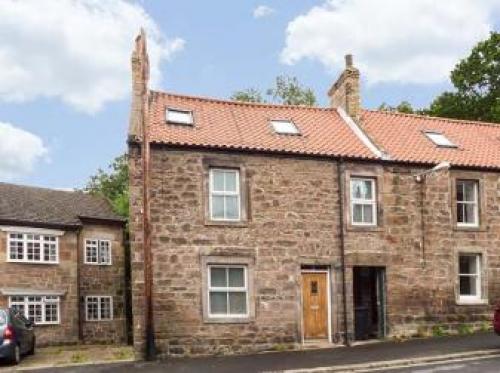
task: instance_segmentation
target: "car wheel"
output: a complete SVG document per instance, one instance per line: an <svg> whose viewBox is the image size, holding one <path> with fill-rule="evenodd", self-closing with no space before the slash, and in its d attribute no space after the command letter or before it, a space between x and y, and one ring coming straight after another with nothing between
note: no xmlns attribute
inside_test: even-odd
<svg viewBox="0 0 500 373"><path fill-rule="evenodd" d="M19 345L16 344L12 352L12 355L10 359L12 363L16 364L20 364L19 363L21 359L21 353Z"/></svg>
<svg viewBox="0 0 500 373"><path fill-rule="evenodd" d="M34 337L32 343L32 344L29 351L28 350L28 355L34 355L35 353L35 349L36 341Z"/></svg>

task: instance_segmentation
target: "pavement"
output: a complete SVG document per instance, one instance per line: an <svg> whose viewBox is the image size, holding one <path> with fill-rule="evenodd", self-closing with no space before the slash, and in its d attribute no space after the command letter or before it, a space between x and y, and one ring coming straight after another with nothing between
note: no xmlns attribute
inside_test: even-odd
<svg viewBox="0 0 500 373"><path fill-rule="evenodd" d="M307 372L312 370L318 372L349 371L353 372L372 371L390 371L394 368L407 369L402 363L406 362L416 365L432 360L437 367L445 360L457 365L465 358L470 364L475 359L483 359L492 358L496 365L500 356L500 337L490 332L463 336L453 336L422 339L415 339L399 342L390 341L353 346L300 351L294 351L267 353L252 355L191 358L173 358L162 361L152 362L135 362L99 365L59 368L53 368L42 372L93 372L120 373L134 371L149 372L154 373L167 371L171 373L199 372L238 373L269 372L279 372L290 370L297 372ZM500 365L497 365L496 373L500 371ZM397 360L398 364L386 363Z"/></svg>
<svg viewBox="0 0 500 373"><path fill-rule="evenodd" d="M442 364L425 364L408 368L383 370L384 372L391 373L498 373L500 370L500 357L489 358L482 358L458 362L450 362Z"/></svg>

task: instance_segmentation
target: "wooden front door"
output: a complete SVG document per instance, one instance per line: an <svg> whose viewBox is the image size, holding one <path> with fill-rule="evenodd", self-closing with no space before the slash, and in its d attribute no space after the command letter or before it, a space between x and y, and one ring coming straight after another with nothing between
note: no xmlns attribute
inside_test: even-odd
<svg viewBox="0 0 500 373"><path fill-rule="evenodd" d="M327 273L302 273L302 288L303 310L304 339L319 339L328 338L328 312L327 277Z"/></svg>

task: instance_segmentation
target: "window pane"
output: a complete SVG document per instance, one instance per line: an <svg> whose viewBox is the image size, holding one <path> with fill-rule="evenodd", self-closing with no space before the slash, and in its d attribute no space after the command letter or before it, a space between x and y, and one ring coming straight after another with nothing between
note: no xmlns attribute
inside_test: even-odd
<svg viewBox="0 0 500 373"><path fill-rule="evenodd" d="M227 285L226 272L226 268L213 267L212 266L210 270L211 276L211 287L226 287Z"/></svg>
<svg viewBox="0 0 500 373"><path fill-rule="evenodd" d="M111 299L106 297L104 297L100 299L101 303L101 319L111 319Z"/></svg>
<svg viewBox="0 0 500 373"><path fill-rule="evenodd" d="M244 269L242 268L229 268L229 287L243 287L245 286L244 277Z"/></svg>
<svg viewBox="0 0 500 373"><path fill-rule="evenodd" d="M363 186L364 198L367 199L371 200L372 198L372 189L373 183L369 180L364 180L363 182Z"/></svg>
<svg viewBox="0 0 500 373"><path fill-rule="evenodd" d="M246 292L230 292L229 295L230 310L230 314L246 314Z"/></svg>
<svg viewBox="0 0 500 373"><path fill-rule="evenodd" d="M226 202L226 213L225 218L228 219L237 219L239 218L239 214L238 197L236 196L227 196L226 198L225 196Z"/></svg>
<svg viewBox="0 0 500 373"><path fill-rule="evenodd" d="M227 314L227 293L225 292L210 292L209 296L210 308L210 313L213 314Z"/></svg>
<svg viewBox="0 0 500 373"><path fill-rule="evenodd" d="M224 191L224 171L214 170L212 172L212 180L213 186L212 184L213 191Z"/></svg>
<svg viewBox="0 0 500 373"><path fill-rule="evenodd" d="M57 313L58 304L56 303L46 303L45 306L45 321L48 322L57 322L58 320L58 311Z"/></svg>
<svg viewBox="0 0 500 373"><path fill-rule="evenodd" d="M477 270L476 265L476 257L474 256L470 256L464 255L459 257L459 268L460 274L476 274Z"/></svg>
<svg viewBox="0 0 500 373"><path fill-rule="evenodd" d="M363 205L363 217L364 223L373 223L373 210L372 205Z"/></svg>
<svg viewBox="0 0 500 373"><path fill-rule="evenodd" d="M237 192L236 186L237 182L237 178L238 174L237 172L226 172L225 175L225 190L231 192Z"/></svg>
<svg viewBox="0 0 500 373"><path fill-rule="evenodd" d="M363 205L358 204L354 204L353 207L353 222L359 223L363 222L362 219L362 213Z"/></svg>
<svg viewBox="0 0 500 373"><path fill-rule="evenodd" d="M471 181L467 181L465 182L464 183L464 195L465 201L475 201L475 182Z"/></svg>
<svg viewBox="0 0 500 373"><path fill-rule="evenodd" d="M477 278L474 276L461 276L460 279L460 295L470 296L474 296L477 295L476 286Z"/></svg>
<svg viewBox="0 0 500 373"><path fill-rule="evenodd" d="M212 218L219 219L224 219L224 196L212 196Z"/></svg>
<svg viewBox="0 0 500 373"><path fill-rule="evenodd" d="M90 297L92 298L87 298L87 319L90 320L98 320L99 316L98 311L98 299L95 297Z"/></svg>
<svg viewBox="0 0 500 373"><path fill-rule="evenodd" d="M363 194L363 186L361 181L356 179L352 179L351 182L351 194L352 198L361 199Z"/></svg>
<svg viewBox="0 0 500 373"><path fill-rule="evenodd" d="M457 181L457 201L463 201L464 199L464 185L463 181Z"/></svg>
<svg viewBox="0 0 500 373"><path fill-rule="evenodd" d="M465 212L464 217L464 221L462 222L469 223L475 223L476 217L475 213L476 207L476 205L474 204L465 204L464 207Z"/></svg>
<svg viewBox="0 0 500 373"><path fill-rule="evenodd" d="M460 223L465 223L465 208L463 203L457 203L457 222Z"/></svg>

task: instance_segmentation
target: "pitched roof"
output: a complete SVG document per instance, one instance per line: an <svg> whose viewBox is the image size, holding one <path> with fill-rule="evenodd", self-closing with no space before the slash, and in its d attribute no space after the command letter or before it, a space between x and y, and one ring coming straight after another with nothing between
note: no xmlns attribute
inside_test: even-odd
<svg viewBox="0 0 500 373"><path fill-rule="evenodd" d="M456 166L500 169L500 125L473 121L464 121L382 111L362 110L361 126L350 125L337 109L298 106L246 103L152 91L148 135L152 142L182 146L197 146L209 148L276 152L324 156L340 156L348 158L373 160L382 158L380 152L372 150L374 145L392 161L431 164L447 161ZM167 108L193 111L194 126L179 125L167 123L165 113ZM273 119L290 119L299 129L301 136L275 134L269 122ZM434 131L442 133L458 147L454 148L438 147L425 135L424 131ZM363 137L367 137L372 144L368 144Z"/></svg>
<svg viewBox="0 0 500 373"><path fill-rule="evenodd" d="M148 135L151 142L178 145L186 145L226 149L232 149L330 156L342 156L356 158L376 159L376 155L368 149L343 120L336 109L264 104L246 103L156 92L152 92ZM194 126L167 124L165 114L166 108L192 110L194 119ZM282 135L274 133L269 122L273 119L282 119L291 120L299 129L301 135Z"/></svg>
<svg viewBox="0 0 500 373"><path fill-rule="evenodd" d="M117 222L123 222L123 218L114 213L108 201L104 198L79 191L74 192L48 189L4 183L0 183L0 222L17 223L21 223L33 225L54 226L72 226L77 227L82 225L83 218Z"/></svg>
<svg viewBox="0 0 500 373"><path fill-rule="evenodd" d="M363 110L361 121L363 128L377 146L390 155L391 160L409 162L434 164L443 161L448 161L455 166L494 168L500 168L500 125L496 124L473 121L466 121L399 113L368 110ZM434 131L445 135L456 147L438 147L425 135L425 131Z"/></svg>

